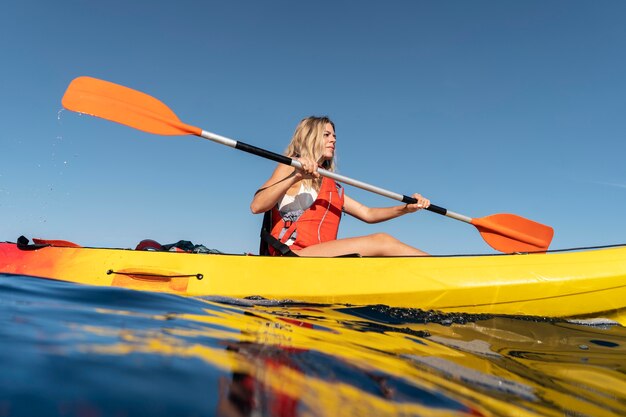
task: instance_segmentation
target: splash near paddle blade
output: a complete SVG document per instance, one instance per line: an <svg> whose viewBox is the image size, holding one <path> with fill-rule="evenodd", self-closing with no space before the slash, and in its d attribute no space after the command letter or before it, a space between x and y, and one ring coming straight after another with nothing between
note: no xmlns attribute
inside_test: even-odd
<svg viewBox="0 0 626 417"><path fill-rule="evenodd" d="M553 237L554 232L551 227L533 221L513 214L496 214L480 218L472 219L472 223L478 230L486 242L494 249L505 253L547 251Z"/></svg>
<svg viewBox="0 0 626 417"><path fill-rule="evenodd" d="M164 135L186 135L190 134L201 135L201 129L182 123L173 111L162 102L146 94L120 85L90 77L78 77L71 82L66 91L62 100L62 105L69 110L98 117L119 123L150 133Z"/></svg>

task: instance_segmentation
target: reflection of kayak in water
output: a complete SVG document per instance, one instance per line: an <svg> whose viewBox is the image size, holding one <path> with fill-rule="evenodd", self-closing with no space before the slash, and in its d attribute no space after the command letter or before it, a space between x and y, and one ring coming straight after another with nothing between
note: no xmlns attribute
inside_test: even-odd
<svg viewBox="0 0 626 417"><path fill-rule="evenodd" d="M378 371L368 370L321 355L319 351L253 343L229 343L226 349L236 356L236 361L248 370L233 372L230 378L221 378L219 386L219 399L215 415L224 416L264 416L291 417L303 415L318 415L321 410L342 410L348 415L396 415L400 409L403 415L463 415L482 416L481 412L464 402L460 402L428 388L416 386L401 378ZM440 414L433 411L439 408ZM336 415L344 415L338 411Z"/></svg>
<svg viewBox="0 0 626 417"><path fill-rule="evenodd" d="M359 305L379 304L454 312L506 314L563 317L602 315L619 319L626 306L626 246L593 250L539 254L429 257L365 258L302 258L212 254L200 254L72 247L61 247L62 242L56 246L17 245L13 243L0 243L0 273L17 274L95 285L112 286L193 296L212 295L235 297L261 296L270 299L289 299L320 303L347 303Z"/></svg>
<svg viewBox="0 0 626 417"><path fill-rule="evenodd" d="M586 415L611 416L624 409L618 402L624 393L619 369L612 369L623 360L624 331L620 326L611 326L607 329L582 326L557 320L534 320L499 317L475 320L467 315L463 325L443 325L437 322L423 322L425 315L405 309L391 310L374 306L360 308L292 306L288 308L260 307L239 324L244 338L263 342L235 341L225 343L232 367L229 375L221 379L219 410L239 410L240 414L226 413L217 415L295 415L316 415L315 410L345 410L350 415L527 415L562 415L559 405L570 404ZM591 401L594 392L614 393L615 399L599 397ZM614 385L608 389L597 386L605 377ZM588 387L584 395L578 392L579 387ZM594 353L591 359L583 343ZM374 314L378 312L378 320L370 319Z"/></svg>
<svg viewBox="0 0 626 417"><path fill-rule="evenodd" d="M624 379L626 346L623 329L619 326L596 327L566 322L530 321L501 317L437 329L437 335L430 336L427 340L449 348L448 352L441 350L435 355L408 353L401 355L416 365L460 384L470 384L476 391L494 395L506 393L515 396L518 400L538 404L542 401L552 404L566 404L584 415L603 416L623 415L626 386Z"/></svg>

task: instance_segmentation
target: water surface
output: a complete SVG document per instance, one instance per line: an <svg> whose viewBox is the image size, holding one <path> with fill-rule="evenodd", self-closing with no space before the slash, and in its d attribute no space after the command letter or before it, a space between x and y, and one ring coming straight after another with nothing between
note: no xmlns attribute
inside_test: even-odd
<svg viewBox="0 0 626 417"><path fill-rule="evenodd" d="M184 297L114 288L85 286L26 277L0 275L0 416L282 416L392 415L415 416L626 416L626 328L607 321L571 322L546 319L472 315L452 315L377 306L314 305L272 301Z"/></svg>

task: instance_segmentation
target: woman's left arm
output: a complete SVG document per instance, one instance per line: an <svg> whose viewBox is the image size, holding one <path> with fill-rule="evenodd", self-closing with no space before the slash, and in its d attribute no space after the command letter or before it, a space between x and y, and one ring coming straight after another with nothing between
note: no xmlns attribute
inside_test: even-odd
<svg viewBox="0 0 626 417"><path fill-rule="evenodd" d="M418 194L413 194L413 198L417 200L417 204L408 204L382 208L375 208L366 206L356 201L345 195L344 200L344 211L354 217L367 223L376 223L392 219L408 213L412 213L419 210L429 207L431 201Z"/></svg>

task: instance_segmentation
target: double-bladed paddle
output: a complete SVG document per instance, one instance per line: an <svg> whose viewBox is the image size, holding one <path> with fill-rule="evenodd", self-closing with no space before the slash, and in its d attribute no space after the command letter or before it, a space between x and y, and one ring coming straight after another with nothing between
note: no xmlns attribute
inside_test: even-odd
<svg viewBox="0 0 626 417"><path fill-rule="evenodd" d="M274 161L301 169L301 164L297 160L238 141L221 136L181 122L174 112L163 103L149 95L120 85L90 77L78 77L71 82L62 100L63 106L69 110L102 118L129 126L150 133L164 135L194 135ZM472 218L432 204L426 210L474 225L488 244L496 250L507 253L520 252L547 251L553 236L553 228L513 214L496 214L480 218ZM413 197L395 193L324 169L318 169L320 175L412 205L417 202Z"/></svg>

